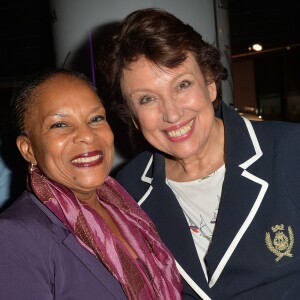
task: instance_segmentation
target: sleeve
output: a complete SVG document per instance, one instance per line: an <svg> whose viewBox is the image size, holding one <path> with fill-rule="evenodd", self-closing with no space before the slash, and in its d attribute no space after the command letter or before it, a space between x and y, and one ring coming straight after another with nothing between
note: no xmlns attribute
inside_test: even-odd
<svg viewBox="0 0 300 300"><path fill-rule="evenodd" d="M27 300L47 300L53 299L53 294L50 273L47 269L43 256L34 238L24 226L10 221L5 220L0 222L0 291L1 299Z"/></svg>
<svg viewBox="0 0 300 300"><path fill-rule="evenodd" d="M278 155L279 159L281 162L281 168L279 168L278 173L282 171L282 181L281 188L287 188L288 193L293 202L297 207L300 211L300 197L299 199L300 191L300 126L297 124L287 132L281 134L283 142L280 144L281 148L280 147L281 151Z"/></svg>

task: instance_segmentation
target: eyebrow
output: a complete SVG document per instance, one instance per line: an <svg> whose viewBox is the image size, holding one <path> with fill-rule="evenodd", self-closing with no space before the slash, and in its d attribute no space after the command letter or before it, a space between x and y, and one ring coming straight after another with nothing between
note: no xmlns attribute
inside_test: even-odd
<svg viewBox="0 0 300 300"><path fill-rule="evenodd" d="M172 81L181 80L181 78L187 76L185 75L189 75L194 76L194 73L189 71L182 73L172 73L175 75L172 79ZM137 89L133 91L127 96L131 97L136 93L154 93L151 89L147 88L140 88L142 89Z"/></svg>
<svg viewBox="0 0 300 300"><path fill-rule="evenodd" d="M154 92L149 89L148 88L144 89L139 89L135 90L127 96L131 97L135 94L140 93L152 93Z"/></svg>
<svg viewBox="0 0 300 300"><path fill-rule="evenodd" d="M59 117L63 117L71 115L72 114L66 114L61 112L57 112L52 114L51 114L47 117L52 117L54 116ZM101 110L105 111L105 110L104 106L98 106L94 108L89 112L93 113L99 110Z"/></svg>

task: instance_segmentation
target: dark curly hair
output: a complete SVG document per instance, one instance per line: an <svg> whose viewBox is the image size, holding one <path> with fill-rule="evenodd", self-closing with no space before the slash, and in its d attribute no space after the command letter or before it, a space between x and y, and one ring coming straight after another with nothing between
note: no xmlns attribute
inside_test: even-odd
<svg viewBox="0 0 300 300"><path fill-rule="evenodd" d="M184 23L173 15L161 9L149 8L135 11L127 16L119 25L109 39L103 42L97 63L100 77L100 84L99 91L102 97L107 102L109 102L111 107L117 107L120 112L125 109L127 116L130 109L122 95L121 84L122 71L130 66L130 64L143 56L157 65L169 68L175 68L185 61L188 53L192 53L196 60L207 84L215 81L217 89L217 96L213 106L217 110L221 101L221 81L227 79L227 71L220 62L220 53L215 47L202 40L202 36L189 25Z"/></svg>
<svg viewBox="0 0 300 300"><path fill-rule="evenodd" d="M37 95L38 90L41 85L47 81L59 75L65 75L71 78L76 78L84 81L89 87L94 88L89 78L84 74L79 72L63 69L52 69L50 70L46 70L34 75L33 77L22 83L22 85L15 91L10 104L11 108L11 122L15 130L17 135L26 135L24 125L24 120L26 113L29 113L34 106Z"/></svg>

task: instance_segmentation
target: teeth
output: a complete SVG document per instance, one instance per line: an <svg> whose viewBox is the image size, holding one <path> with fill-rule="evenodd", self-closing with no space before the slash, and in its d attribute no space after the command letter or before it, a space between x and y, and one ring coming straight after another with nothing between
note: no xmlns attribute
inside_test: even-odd
<svg viewBox="0 0 300 300"><path fill-rule="evenodd" d="M185 126L177 130L171 131L166 133L171 137L179 137L185 135L192 127L194 120L191 121Z"/></svg>
<svg viewBox="0 0 300 300"><path fill-rule="evenodd" d="M86 163L98 160L100 157L100 155L95 155L97 156L88 157L84 157L75 159L71 162L80 163Z"/></svg>

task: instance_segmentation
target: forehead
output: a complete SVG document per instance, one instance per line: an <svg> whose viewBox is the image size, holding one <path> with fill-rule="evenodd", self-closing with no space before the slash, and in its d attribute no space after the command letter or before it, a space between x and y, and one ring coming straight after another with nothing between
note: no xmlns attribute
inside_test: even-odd
<svg viewBox="0 0 300 300"><path fill-rule="evenodd" d="M44 93L45 91L50 92L48 91L53 91L53 92L58 89L70 88L74 86L75 85L85 86L87 88L91 88L83 79L73 76L66 74L57 74L52 77L41 83L37 89L37 93Z"/></svg>
<svg viewBox="0 0 300 300"><path fill-rule="evenodd" d="M147 85L158 84L162 82L167 82L168 80L172 80L181 76L181 75L188 74L199 77L203 77L200 69L196 60L193 55L189 53L186 58L184 62L177 66L173 68L169 68L162 66L160 66L149 60L143 56L138 59L132 63L127 68L123 70L121 80L122 88L125 92L132 87L137 87L140 85Z"/></svg>
<svg viewBox="0 0 300 300"><path fill-rule="evenodd" d="M104 106L94 90L85 80L75 77L63 75L59 74L47 80L38 86L34 92L33 92L31 101L29 102L25 113L45 112L51 110L55 110L63 108L72 107L70 106L76 107L76 110L90 107L91 105L100 107Z"/></svg>
<svg viewBox="0 0 300 300"><path fill-rule="evenodd" d="M78 91L79 92L83 93L96 94L90 85L82 79L73 76L62 74L58 74L53 77L48 79L37 87L36 91L34 92L34 96L35 104L39 104L36 102L41 102L49 100L54 97L55 98L62 98L78 94L79 97Z"/></svg>
<svg viewBox="0 0 300 300"><path fill-rule="evenodd" d="M142 72L150 72L158 76L163 76L163 74L173 74L175 75L179 73L185 72L189 72L199 71L201 72L197 62L193 55L189 53L186 58L182 63L177 66L173 68L169 68L162 65L159 65L143 56L139 57L138 59L131 63L129 65L126 69L123 69L122 76L123 81L128 74L135 74L137 75Z"/></svg>

